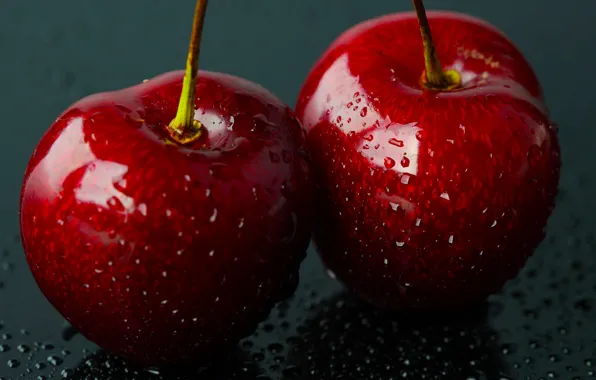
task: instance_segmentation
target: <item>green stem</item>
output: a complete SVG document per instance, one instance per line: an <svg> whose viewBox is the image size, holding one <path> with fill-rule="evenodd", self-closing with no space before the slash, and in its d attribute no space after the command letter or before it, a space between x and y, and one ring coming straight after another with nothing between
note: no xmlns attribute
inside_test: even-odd
<svg viewBox="0 0 596 380"><path fill-rule="evenodd" d="M436 51L424 5L422 0L412 0L416 13L419 24L424 49L425 71L422 83L425 88L435 90L447 90L459 87L461 81L459 73L454 70L444 71L441 64Z"/></svg>
<svg viewBox="0 0 596 380"><path fill-rule="evenodd" d="M197 0L195 10L191 36L190 41L182 90L176 115L174 119L169 123L168 129L172 138L178 143L185 144L194 141L200 137L202 126L199 121L194 119L194 114L195 96L198 66L200 51L201 38L208 0Z"/></svg>

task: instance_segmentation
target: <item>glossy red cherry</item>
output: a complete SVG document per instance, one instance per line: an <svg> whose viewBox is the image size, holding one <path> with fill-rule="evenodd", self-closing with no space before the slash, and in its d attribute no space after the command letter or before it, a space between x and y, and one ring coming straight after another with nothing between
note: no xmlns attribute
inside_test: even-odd
<svg viewBox="0 0 596 380"><path fill-rule="evenodd" d="M318 185L315 198L317 212L315 242L330 272L355 292L376 305L390 309L427 309L459 306L480 300L498 289L520 269L544 236L545 225L553 208L558 185L560 162L556 131L543 102L541 88L533 71L518 49L498 30L484 22L466 15L446 12L430 12L427 20L421 1L414 1L418 12L393 14L367 21L348 30L333 43L312 69L300 94L296 111L307 133L307 140ZM436 39L433 43L428 26L428 20Z"/></svg>
<svg viewBox="0 0 596 380"><path fill-rule="evenodd" d="M69 107L54 123L40 141L27 168L22 189L20 213L23 244L33 275L48 300L87 338L110 351L145 365L162 365L201 360L252 332L257 322L267 316L272 306L295 291L299 266L310 238L311 183L303 149L304 135L292 111L270 92L251 82L230 75L201 71L195 79L199 33L194 33L187 75L182 72L168 73L128 89L90 96ZM199 31L205 4L199 0L194 31ZM169 123L175 116L181 98L182 124ZM190 125L183 118L190 115Z"/></svg>

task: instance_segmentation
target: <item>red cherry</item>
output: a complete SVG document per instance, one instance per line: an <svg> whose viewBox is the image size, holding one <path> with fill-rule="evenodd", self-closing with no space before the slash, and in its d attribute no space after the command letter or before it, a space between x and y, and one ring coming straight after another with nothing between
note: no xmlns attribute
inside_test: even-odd
<svg viewBox="0 0 596 380"><path fill-rule="evenodd" d="M318 183L314 203L319 213L314 239L321 255L332 274L366 300L388 309L424 309L455 307L477 301L496 291L520 269L544 236L545 225L553 208L558 185L560 162L556 131L544 105L540 85L532 69L519 51L501 32L484 22L465 15L446 12L430 12L428 16L436 41L434 46L421 2L414 0L420 21L415 13L394 14L367 21L348 30L334 42L312 69L299 96L297 114L307 132L307 143ZM426 47L421 42L421 30Z"/></svg>
<svg viewBox="0 0 596 380"><path fill-rule="evenodd" d="M196 80L196 60L191 59L184 81L188 85L180 96L184 72L172 72L124 90L90 96L74 104L61 115L42 138L31 159L23 182L20 211L22 239L33 275L46 297L82 335L108 350L144 365L162 365L200 359L252 332L275 303L293 293L297 284L299 266L310 238L311 183L303 149L303 133L291 110L267 90L246 80L225 74L200 71ZM175 117L179 100L190 101L185 109L192 124L177 124L182 134L169 122ZM199 0L191 50L196 57L205 2Z"/></svg>

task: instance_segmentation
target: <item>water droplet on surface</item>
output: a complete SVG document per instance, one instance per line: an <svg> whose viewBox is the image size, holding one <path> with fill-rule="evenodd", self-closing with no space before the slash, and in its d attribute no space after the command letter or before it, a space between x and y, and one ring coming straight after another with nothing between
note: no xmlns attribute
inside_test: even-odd
<svg viewBox="0 0 596 380"><path fill-rule="evenodd" d="M385 157L384 162L384 166L388 169L390 169L394 167L396 163L395 164L395 160L390 157Z"/></svg>
<svg viewBox="0 0 596 380"><path fill-rule="evenodd" d="M404 156L404 158L403 156L400 162L402 166L402 167L407 168L405 167L409 167L410 163L410 159Z"/></svg>
<svg viewBox="0 0 596 380"><path fill-rule="evenodd" d="M390 140L389 138L389 144L393 145L397 147L402 147L404 146L404 142L395 138L391 138Z"/></svg>
<svg viewBox="0 0 596 380"><path fill-rule="evenodd" d="M61 371L61 374L62 378L71 378L74 373L74 371L70 369L65 369Z"/></svg>
<svg viewBox="0 0 596 380"><path fill-rule="evenodd" d="M47 361L54 366L58 366L62 364L63 362L63 360L59 357L55 355L51 355L47 357Z"/></svg>
<svg viewBox="0 0 596 380"><path fill-rule="evenodd" d="M8 360L7 365L11 368L16 368L20 366L20 362L19 361L15 359L10 359L12 360Z"/></svg>
<svg viewBox="0 0 596 380"><path fill-rule="evenodd" d="M30 351L30 349L27 345L21 344L17 346L17 350L22 353L26 353Z"/></svg>
<svg viewBox="0 0 596 380"><path fill-rule="evenodd" d="M217 215L217 210L215 207L213 210L213 213L209 219L210 223L212 223L216 221Z"/></svg>

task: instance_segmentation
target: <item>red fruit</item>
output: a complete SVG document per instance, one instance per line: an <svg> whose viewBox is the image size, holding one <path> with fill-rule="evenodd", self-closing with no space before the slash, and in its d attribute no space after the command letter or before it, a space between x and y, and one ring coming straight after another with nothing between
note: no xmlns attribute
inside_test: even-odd
<svg viewBox="0 0 596 380"><path fill-rule="evenodd" d="M189 111L202 125L196 130L184 125L182 130L189 137L184 145L173 140L175 132L168 124L174 118L181 92L183 72L169 73L128 89L91 96L74 104L60 116L40 141L26 171L21 198L21 232L26 255L36 281L47 298L82 335L110 351L145 365L172 364L192 359L198 360L252 332L256 323L268 314L272 306L295 291L299 266L309 241L310 177L304 156L302 131L291 110L262 87L231 75L201 71L195 84L196 98L183 93L182 99L191 99ZM189 79L197 71L191 69Z"/></svg>
<svg viewBox="0 0 596 380"><path fill-rule="evenodd" d="M367 21L347 31L333 43L314 67L304 85L297 104L297 114L307 132L307 143L318 182L314 203L319 213L314 238L323 260L333 274L355 292L379 307L420 309L455 307L480 300L499 289L505 281L515 275L543 238L545 225L553 208L558 185L560 162L556 131L548 115L537 78L522 54L504 35L487 23L465 15L446 12L430 12L429 17L436 44L435 52L420 2L415 1L420 16L420 27L415 13L394 14ZM423 49L421 30L429 48Z"/></svg>

